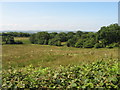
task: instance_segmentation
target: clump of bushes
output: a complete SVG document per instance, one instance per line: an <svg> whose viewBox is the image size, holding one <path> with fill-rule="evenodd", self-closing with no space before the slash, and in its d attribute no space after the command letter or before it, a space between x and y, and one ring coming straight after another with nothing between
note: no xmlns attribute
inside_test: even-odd
<svg viewBox="0 0 120 90"><path fill-rule="evenodd" d="M13 36L3 36L2 38L2 42L4 42L6 44L14 44L15 43L14 38Z"/></svg>
<svg viewBox="0 0 120 90"><path fill-rule="evenodd" d="M67 46L70 47L75 47L75 44L77 40L74 36L73 38L68 40L67 42Z"/></svg>
<svg viewBox="0 0 120 90"><path fill-rule="evenodd" d="M16 43L14 44L23 44L23 42L18 40L14 42Z"/></svg>
<svg viewBox="0 0 120 90"><path fill-rule="evenodd" d="M104 88L109 89L107 88L116 89L120 88L120 74L118 71L118 62L119 61L110 59L111 60L101 60L94 62L90 64L76 65L61 66L53 70L52 68L33 67L31 64L30 66L21 68L22 69L11 68L8 70L3 70L2 75L2 88L13 88L11 89L18 88L39 88L62 89L70 89L68 88L76 89L85 88L83 89L94 88Z"/></svg>
<svg viewBox="0 0 120 90"><path fill-rule="evenodd" d="M93 46L96 48L103 48L104 46L103 47L102 43L97 43Z"/></svg>
<svg viewBox="0 0 120 90"><path fill-rule="evenodd" d="M2 36L2 44L23 44L23 42L18 40L19 41L15 41L13 36Z"/></svg>
<svg viewBox="0 0 120 90"><path fill-rule="evenodd" d="M119 47L119 43L114 43L107 45L106 48L110 48Z"/></svg>
<svg viewBox="0 0 120 90"><path fill-rule="evenodd" d="M55 38L51 39L50 39L48 44L51 45L57 46L61 46L61 41L59 39Z"/></svg>
<svg viewBox="0 0 120 90"><path fill-rule="evenodd" d="M80 39L75 43L75 47L78 48L83 48L83 46L84 40Z"/></svg>

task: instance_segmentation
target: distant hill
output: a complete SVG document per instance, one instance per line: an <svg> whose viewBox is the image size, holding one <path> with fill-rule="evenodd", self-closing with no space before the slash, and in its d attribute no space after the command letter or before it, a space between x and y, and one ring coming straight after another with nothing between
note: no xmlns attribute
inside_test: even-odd
<svg viewBox="0 0 120 90"><path fill-rule="evenodd" d="M30 33L34 33L41 32L45 31L49 33L55 32L59 33L60 32L66 32L64 33L71 32L75 32L80 30L69 30L71 31L65 30L48 30L50 31L44 30L6 30L4 31L0 31L0 33L5 32L19 32ZM85 31L81 30L79 31L86 32L97 32L93 30L89 30Z"/></svg>

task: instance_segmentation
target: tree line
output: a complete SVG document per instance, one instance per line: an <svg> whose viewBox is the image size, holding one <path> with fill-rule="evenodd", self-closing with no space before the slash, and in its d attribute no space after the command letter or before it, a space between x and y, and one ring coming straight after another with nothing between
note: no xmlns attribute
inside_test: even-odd
<svg viewBox="0 0 120 90"><path fill-rule="evenodd" d="M17 32L2 32L4 33L0 33L0 36L7 36L20 37L30 37L31 34L29 33Z"/></svg>
<svg viewBox="0 0 120 90"><path fill-rule="evenodd" d="M61 42L67 42L66 46L67 45L69 47L84 48L94 48L92 47L98 48L102 48L106 47L110 48L114 47L118 47L120 43L120 26L117 24L112 24L108 26L103 26L99 31L94 33L95 32L87 32L77 31L76 33L72 32L65 33L63 32L59 33L53 32L54 33L43 32L39 32L35 34L32 34L30 38L31 43L36 44L46 45L50 45L61 46Z"/></svg>
<svg viewBox="0 0 120 90"><path fill-rule="evenodd" d="M20 37L21 35L25 37L26 35L26 37L30 37L30 40L32 44L48 45L61 46L62 46L61 42L66 42L66 46L70 47L83 48L94 48L92 47L99 48L103 48L107 47L110 48L115 47L119 47L120 43L120 26L117 24L112 24L108 26L105 26L101 27L101 29L97 32L84 32L80 31L74 32L67 32L69 33L61 32L60 33L54 32L50 33L46 32L40 32L32 34L26 33L20 34L22 33L17 33L17 36L16 33L12 32L7 33L7 36L6 33L4 33L2 34L3 38L3 41L7 42L5 43L8 44L20 44L23 42L19 42L21 41L15 43L14 41L14 37L18 37L18 36Z"/></svg>
<svg viewBox="0 0 120 90"><path fill-rule="evenodd" d="M31 34L30 33L16 32L2 32L4 33L0 33L0 36L2 36L2 44L23 44L23 42L18 40L19 41L15 41L14 38L15 37L30 37Z"/></svg>
<svg viewBox="0 0 120 90"><path fill-rule="evenodd" d="M23 44L23 42L18 40L19 41L15 41L13 36L9 36L11 35L7 36L2 36L2 44Z"/></svg>

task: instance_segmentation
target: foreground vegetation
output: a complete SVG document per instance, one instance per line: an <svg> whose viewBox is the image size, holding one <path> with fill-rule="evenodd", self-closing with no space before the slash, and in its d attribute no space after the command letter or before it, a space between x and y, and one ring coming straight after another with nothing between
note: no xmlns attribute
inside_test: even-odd
<svg viewBox="0 0 120 90"><path fill-rule="evenodd" d="M72 88L87 88L85 89L92 88L109 88L113 89L116 88L116 89L120 88L120 74L118 71L118 60L111 59L107 59L105 60L99 60L95 62L89 64L79 65L72 65L74 66L69 65L64 67L65 66L61 66L55 69L52 69L48 67L46 68L38 67L34 67L31 65L27 67L24 67L19 69L11 68L8 70L3 71L3 82L2 87L5 88L42 88L57 88L61 89Z"/></svg>

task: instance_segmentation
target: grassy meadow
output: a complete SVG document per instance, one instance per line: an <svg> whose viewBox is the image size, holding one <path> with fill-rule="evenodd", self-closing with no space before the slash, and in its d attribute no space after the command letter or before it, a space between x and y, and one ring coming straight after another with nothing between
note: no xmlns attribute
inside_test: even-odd
<svg viewBox="0 0 120 90"><path fill-rule="evenodd" d="M95 48L89 49L81 48L65 47L59 47L55 46L43 45L24 44L22 45L3 45L2 48L3 52L2 53L2 63L3 69L7 69L11 67L9 66L15 67L17 68L26 66L32 64L37 67L37 66L48 67L57 67L61 65L70 65L68 64L75 65L80 64L80 65L84 63L90 63L97 60L106 59L106 60L111 58L113 59L117 59L118 57L118 48L110 49L105 48L99 49L93 49ZM24 40L23 38L22 40Z"/></svg>

